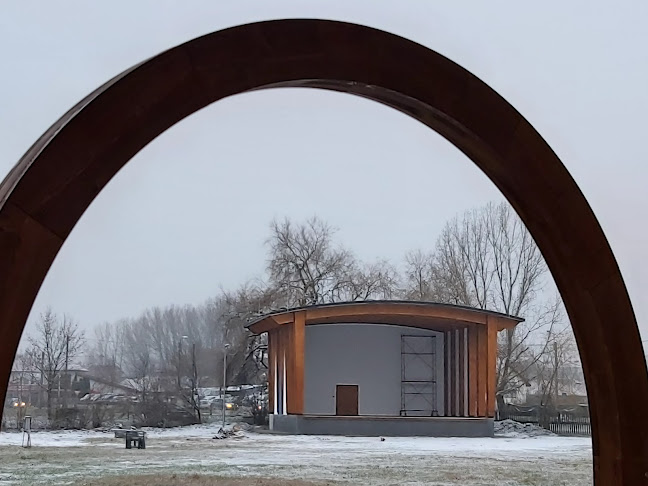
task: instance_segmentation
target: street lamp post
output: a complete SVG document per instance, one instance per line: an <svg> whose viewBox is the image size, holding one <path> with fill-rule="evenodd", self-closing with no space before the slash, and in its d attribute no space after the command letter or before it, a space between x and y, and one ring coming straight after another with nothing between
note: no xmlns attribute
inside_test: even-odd
<svg viewBox="0 0 648 486"><path fill-rule="evenodd" d="M192 341L191 374L190 382L191 384L191 404L193 408L193 412L199 423L203 422L202 421L200 409L200 399L198 391L198 380L196 362L196 343ZM180 356L182 356L181 347L180 352L178 369L179 381L181 373L180 370L181 369ZM179 345L181 345L183 341L187 340L189 343L189 336L183 335ZM182 389L180 382L178 386Z"/></svg>
<svg viewBox="0 0 648 486"><path fill-rule="evenodd" d="M227 348L231 345L227 344L224 344L223 359L223 377L221 390L222 410L222 424L221 431L225 432L225 423L226 405L225 401L226 381L227 359Z"/></svg>

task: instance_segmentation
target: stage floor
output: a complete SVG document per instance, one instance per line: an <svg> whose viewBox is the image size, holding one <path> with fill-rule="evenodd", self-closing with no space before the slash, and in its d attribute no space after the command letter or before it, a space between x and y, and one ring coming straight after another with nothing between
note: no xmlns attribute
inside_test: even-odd
<svg viewBox="0 0 648 486"><path fill-rule="evenodd" d="M270 415L270 428L274 431L292 434L315 435L372 436L418 436L441 437L490 437L494 435L493 426L494 422L493 418L445 417L360 416L306 415Z"/></svg>

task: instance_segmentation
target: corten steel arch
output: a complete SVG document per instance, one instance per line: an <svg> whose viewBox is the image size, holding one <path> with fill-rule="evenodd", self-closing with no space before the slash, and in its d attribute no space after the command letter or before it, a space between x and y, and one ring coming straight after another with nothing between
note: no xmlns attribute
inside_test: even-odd
<svg viewBox="0 0 648 486"><path fill-rule="evenodd" d="M217 100L251 90L274 87L316 87L359 95L398 109L437 131L471 158L497 186L521 216L542 251L565 302L581 355L592 409L595 483L599 485L644 484L648 479L648 378L634 313L616 261L593 212L565 167L533 127L505 100L469 72L430 49L391 34L358 25L318 20L283 20L241 26L210 34L165 52L117 76L75 106L35 143L0 186L0 366L0 381L6 385L19 338L37 291L63 242L90 203L121 167L150 141L178 121Z"/></svg>

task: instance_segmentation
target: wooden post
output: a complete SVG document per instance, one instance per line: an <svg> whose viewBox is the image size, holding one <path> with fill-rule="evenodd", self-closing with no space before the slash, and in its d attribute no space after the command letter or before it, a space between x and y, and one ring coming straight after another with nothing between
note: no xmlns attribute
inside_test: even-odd
<svg viewBox="0 0 648 486"><path fill-rule="evenodd" d="M283 408L284 386L283 384L285 375L283 367L284 363L283 356L283 328L279 327L275 332L276 346L275 356L277 360L277 412L280 416L286 412Z"/></svg>
<svg viewBox="0 0 648 486"><path fill-rule="evenodd" d="M280 353L281 345L281 330L282 329L278 328L272 331L273 335L272 345L274 349L273 353L276 366L274 371L275 373L275 382L276 384L274 388L275 395L276 413L280 414L281 407L280 400L281 394L280 389L281 377L282 377Z"/></svg>
<svg viewBox="0 0 648 486"><path fill-rule="evenodd" d="M305 357L305 312L296 312L292 326L291 339L291 369L292 379L289 394L291 406L289 408L288 413L295 414L304 414L304 379Z"/></svg>
<svg viewBox="0 0 648 486"><path fill-rule="evenodd" d="M450 352L450 331L445 331L443 344L444 348L444 367L443 371L444 375L444 416L451 416L450 407L450 358L449 360Z"/></svg>
<svg viewBox="0 0 648 486"><path fill-rule="evenodd" d="M276 409L275 403L276 395L275 371L276 363L276 347L275 342L276 330L269 331L267 336L268 346L268 373L267 377L268 383L268 405L270 414L274 414Z"/></svg>
<svg viewBox="0 0 648 486"><path fill-rule="evenodd" d="M281 387L279 395L281 401L279 404L279 409L281 410L281 414L287 414L289 405L289 393L291 373L290 372L290 354L288 346L290 335L290 323L279 327L278 331L280 344L277 358L279 362L279 387Z"/></svg>
<svg viewBox="0 0 648 486"><path fill-rule="evenodd" d="M284 356L285 386L285 401L286 405L284 413L288 414L291 413L293 396L291 392L292 388L293 373L292 372L292 360L293 356L291 348L292 332L292 323L281 325L282 333L282 347Z"/></svg>
<svg viewBox="0 0 648 486"><path fill-rule="evenodd" d="M486 365L488 374L487 387L487 417L495 417L496 393L496 369L497 365L496 361L497 357L497 322L487 317L487 346L488 352Z"/></svg>
<svg viewBox="0 0 648 486"><path fill-rule="evenodd" d="M488 346L487 325L480 325L476 326L477 332L478 364L477 395L477 417L485 417L488 415L487 404L487 389L488 377L487 370L488 364L487 360L488 354Z"/></svg>
<svg viewBox="0 0 648 486"><path fill-rule="evenodd" d="M455 329L449 332L450 341L449 339L450 348L449 352L450 366L450 416L458 416L457 403L457 395L458 391L457 380L457 334Z"/></svg>
<svg viewBox="0 0 648 486"><path fill-rule="evenodd" d="M466 416L466 367L465 363L466 355L465 353L466 349L466 328L462 328L458 330L458 395L458 416Z"/></svg>
<svg viewBox="0 0 648 486"><path fill-rule="evenodd" d="M471 417L478 417L478 354L477 337L478 330L475 325L470 325L467 330L468 334L468 401L468 415Z"/></svg>

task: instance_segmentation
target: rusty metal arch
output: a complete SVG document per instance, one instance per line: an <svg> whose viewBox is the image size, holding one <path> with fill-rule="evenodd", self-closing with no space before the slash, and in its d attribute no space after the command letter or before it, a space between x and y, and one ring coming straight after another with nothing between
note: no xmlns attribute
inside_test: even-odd
<svg viewBox="0 0 648 486"><path fill-rule="evenodd" d="M648 377L636 321L622 277L608 243L588 203L562 163L533 127L506 101L471 73L430 49L391 34L358 25L322 20L280 20L235 27L201 37L162 53L114 78L82 101L51 127L18 163L0 186L0 379L4 396L15 350L33 301L57 252L88 205L124 164L159 134L188 115L224 97L252 90L273 87L318 87L362 96L396 108L437 131L471 158L499 188L524 221L542 251L565 302L581 354L592 412L595 483L599 485L645 484L648 467Z"/></svg>

